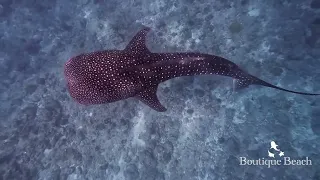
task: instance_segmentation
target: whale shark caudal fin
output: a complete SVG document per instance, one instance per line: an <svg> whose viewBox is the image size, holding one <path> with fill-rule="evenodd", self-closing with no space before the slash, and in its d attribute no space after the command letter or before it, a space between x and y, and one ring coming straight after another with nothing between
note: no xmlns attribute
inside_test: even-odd
<svg viewBox="0 0 320 180"><path fill-rule="evenodd" d="M138 93L135 97L145 104L152 108L153 109L159 112L163 112L167 110L160 102L157 97L156 93L157 91L157 87L159 86L153 86L146 89L143 91Z"/></svg>
<svg viewBox="0 0 320 180"><path fill-rule="evenodd" d="M253 76L250 77L254 80L251 81L243 79L244 80L238 79L233 79L233 90L240 90L245 88L249 86L254 84L256 85L260 85L280 90L297 94L306 95L320 95L320 93L311 93L299 92L286 89L273 85L258 78Z"/></svg>

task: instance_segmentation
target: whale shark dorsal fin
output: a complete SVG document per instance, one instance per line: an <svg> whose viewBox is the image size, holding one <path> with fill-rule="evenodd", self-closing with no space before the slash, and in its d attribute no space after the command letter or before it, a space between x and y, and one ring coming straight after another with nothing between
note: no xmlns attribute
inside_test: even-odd
<svg viewBox="0 0 320 180"><path fill-rule="evenodd" d="M145 27L136 34L131 40L127 46L126 45L125 51L133 52L134 53L143 53L150 52L147 47L146 44L146 39L147 33L152 29L148 27Z"/></svg>
<svg viewBox="0 0 320 180"><path fill-rule="evenodd" d="M157 86L153 86L137 94L136 97L138 99L142 102L150 107L155 110L159 112L163 112L167 110L160 102L157 97L156 93L157 89Z"/></svg>

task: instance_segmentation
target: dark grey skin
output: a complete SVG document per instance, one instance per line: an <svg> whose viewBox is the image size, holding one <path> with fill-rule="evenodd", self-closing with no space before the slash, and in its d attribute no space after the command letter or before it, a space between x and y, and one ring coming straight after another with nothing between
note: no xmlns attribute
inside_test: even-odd
<svg viewBox="0 0 320 180"><path fill-rule="evenodd" d="M68 88L71 96L80 103L85 105L109 103L133 97L137 98L144 103L155 110L161 112L167 111L166 109L159 101L156 94L158 85L163 82L176 77L213 74L232 77L235 80L234 85L235 89L244 88L252 84L265 86L293 93L305 95L320 95L320 94L299 92L289 90L275 86L247 73L239 68L236 64L222 57L207 54L197 53L153 53L149 51L145 44L146 36L151 28L144 28L136 34L124 50L110 50L100 51L78 55L70 59L66 62L64 70Z"/></svg>

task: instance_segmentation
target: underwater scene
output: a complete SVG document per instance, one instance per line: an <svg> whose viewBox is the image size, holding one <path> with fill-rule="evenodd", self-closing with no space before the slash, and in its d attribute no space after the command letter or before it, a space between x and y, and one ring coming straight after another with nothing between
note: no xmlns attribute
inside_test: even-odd
<svg viewBox="0 0 320 180"><path fill-rule="evenodd" d="M314 0L163 0L0 0L0 180L320 180L320 0Z"/></svg>

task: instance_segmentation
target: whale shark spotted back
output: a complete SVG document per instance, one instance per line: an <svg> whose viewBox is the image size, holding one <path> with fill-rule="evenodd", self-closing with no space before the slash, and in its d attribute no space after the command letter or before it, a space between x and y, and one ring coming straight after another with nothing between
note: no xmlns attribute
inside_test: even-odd
<svg viewBox="0 0 320 180"><path fill-rule="evenodd" d="M198 53L154 53L149 51L145 42L146 36L150 29L146 27L136 34L124 50L107 50L81 54L70 59L65 63L64 71L70 95L78 102L86 105L108 103L133 97L138 99L155 110L161 112L166 111L166 109L159 101L156 94L158 85L163 82L176 77L212 74L226 76L230 77L234 79L234 89L242 89L250 85L260 85L288 92L305 95L320 95L320 94L300 92L289 90L275 86L256 77L247 73L241 69L234 63L222 57L213 55Z"/></svg>

